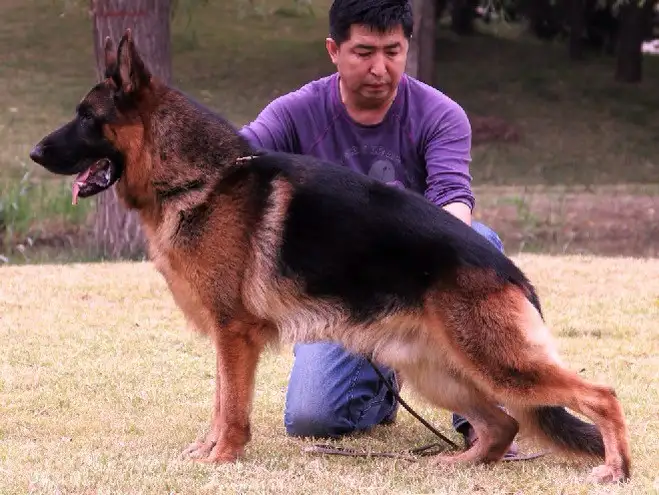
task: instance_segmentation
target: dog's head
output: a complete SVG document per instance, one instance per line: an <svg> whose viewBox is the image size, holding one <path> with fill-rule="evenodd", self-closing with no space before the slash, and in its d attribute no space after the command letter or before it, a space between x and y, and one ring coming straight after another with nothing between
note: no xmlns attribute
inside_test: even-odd
<svg viewBox="0 0 659 495"><path fill-rule="evenodd" d="M142 127L139 106L147 98L151 88L151 74L142 61L133 42L131 31L127 29L116 50L110 38L105 39L105 79L93 87L77 106L73 119L41 140L30 153L30 159L53 173L64 175L76 175L73 186L73 200L75 204L78 197L89 197L108 189L120 179L124 173L130 143L126 142L140 137L133 135Z"/></svg>

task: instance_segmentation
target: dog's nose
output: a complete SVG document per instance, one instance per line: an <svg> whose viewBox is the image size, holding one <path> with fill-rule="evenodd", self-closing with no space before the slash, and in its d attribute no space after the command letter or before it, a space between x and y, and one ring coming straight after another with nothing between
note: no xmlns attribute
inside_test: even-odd
<svg viewBox="0 0 659 495"><path fill-rule="evenodd" d="M43 148L41 145L36 145L32 150L29 155L31 159L35 162L39 164L42 164L43 158L44 157Z"/></svg>

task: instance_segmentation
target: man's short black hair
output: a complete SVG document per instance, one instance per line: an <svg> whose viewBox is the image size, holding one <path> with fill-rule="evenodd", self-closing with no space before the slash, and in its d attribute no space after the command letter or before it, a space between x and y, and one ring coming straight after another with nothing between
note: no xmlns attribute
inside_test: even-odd
<svg viewBox="0 0 659 495"><path fill-rule="evenodd" d="M409 40L413 31L413 16L410 0L334 0L329 12L330 35L337 44L341 44L349 38L351 25L364 25L382 33L395 29L398 25L402 26L404 34Z"/></svg>

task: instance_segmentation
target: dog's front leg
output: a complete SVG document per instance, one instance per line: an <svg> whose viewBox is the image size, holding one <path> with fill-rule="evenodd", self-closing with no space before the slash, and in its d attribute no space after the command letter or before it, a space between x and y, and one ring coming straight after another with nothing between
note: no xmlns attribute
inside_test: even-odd
<svg viewBox="0 0 659 495"><path fill-rule="evenodd" d="M221 419L220 415L221 407L221 382L219 374L220 366L219 360L221 355L217 352L217 343L216 346L216 365L215 388L212 411L210 428L205 437L201 438L187 447L182 455L195 459L202 459L208 457L220 438L221 426Z"/></svg>
<svg viewBox="0 0 659 495"><path fill-rule="evenodd" d="M242 455L246 444L250 438L250 414L257 363L264 345L262 329L259 325L242 322L234 322L222 329L215 338L217 357L216 394L211 429L204 443L204 450L213 445L207 455L198 457L201 462L232 462Z"/></svg>

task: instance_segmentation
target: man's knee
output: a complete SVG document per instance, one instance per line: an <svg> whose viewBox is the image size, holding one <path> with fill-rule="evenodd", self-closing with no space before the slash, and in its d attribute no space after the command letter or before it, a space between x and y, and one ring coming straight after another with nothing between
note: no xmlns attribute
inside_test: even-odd
<svg viewBox="0 0 659 495"><path fill-rule="evenodd" d="M313 344L297 344L294 349L295 359L287 391L284 418L284 422L287 433L293 436L334 437L350 431L355 426L349 424L349 410L348 403L351 395L350 384L356 380L361 366L357 357L348 354L342 347L335 343L324 342Z"/></svg>
<svg viewBox="0 0 659 495"><path fill-rule="evenodd" d="M369 428L380 423L393 414L393 398L387 395L387 388L363 357L351 354L338 344L331 343L295 345L295 359L287 392L284 419L287 434L295 436L336 437ZM390 370L380 369L385 376L394 374Z"/></svg>
<svg viewBox="0 0 659 495"><path fill-rule="evenodd" d="M476 221L472 221L472 228L484 237L498 249L499 251L504 252L504 248L503 243L497 233L489 227L481 223Z"/></svg>

